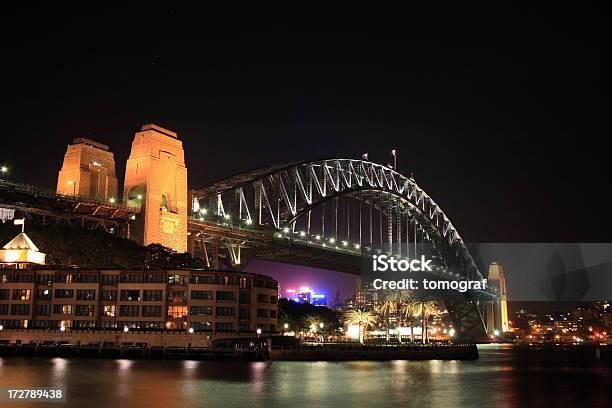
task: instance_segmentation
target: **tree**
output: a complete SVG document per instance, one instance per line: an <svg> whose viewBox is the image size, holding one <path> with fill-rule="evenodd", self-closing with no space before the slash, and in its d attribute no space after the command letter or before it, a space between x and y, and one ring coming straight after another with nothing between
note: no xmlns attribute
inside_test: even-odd
<svg viewBox="0 0 612 408"><path fill-rule="evenodd" d="M411 292L407 290L396 290L388 293L379 311L381 315L385 317L386 328L387 332L386 338L389 342L389 332L390 316L395 314L398 319L398 341L401 343L401 336L399 332L399 328L402 326L403 320L403 313L399 313L402 311L403 305L410 301Z"/></svg>
<svg viewBox="0 0 612 408"><path fill-rule="evenodd" d="M371 311L364 309L354 309L346 312L344 316L344 323L349 326L357 324L359 329L359 340L362 345L364 342L364 330L372 326L378 322L377 316Z"/></svg>
<svg viewBox="0 0 612 408"><path fill-rule="evenodd" d="M424 344L427 342L427 323L430 316L438 314L437 302L432 300L426 300L424 299L417 302L418 314L422 315L421 316L422 340Z"/></svg>
<svg viewBox="0 0 612 408"><path fill-rule="evenodd" d="M420 311L420 302L413 300L408 301L402 304L401 312L403 316L407 319L410 325L411 342L414 342L414 317L419 315Z"/></svg>

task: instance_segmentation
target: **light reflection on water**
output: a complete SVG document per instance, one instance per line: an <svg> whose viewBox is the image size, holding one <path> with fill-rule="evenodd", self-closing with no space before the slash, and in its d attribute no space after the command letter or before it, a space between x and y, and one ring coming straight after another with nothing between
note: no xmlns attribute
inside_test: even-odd
<svg viewBox="0 0 612 408"><path fill-rule="evenodd" d="M504 408L530 406L606 406L608 391L612 385L609 367L553 364L543 364L518 359L507 346L481 347L481 358L476 361L303 362L265 362L245 363L239 362L119 360L19 358L0 358L0 387L65 385L68 397L64 407L85 407L90 408L119 406L163 408L206 406L215 407L289 407L293 406L354 407L402 406L487 407L491 406Z"/></svg>

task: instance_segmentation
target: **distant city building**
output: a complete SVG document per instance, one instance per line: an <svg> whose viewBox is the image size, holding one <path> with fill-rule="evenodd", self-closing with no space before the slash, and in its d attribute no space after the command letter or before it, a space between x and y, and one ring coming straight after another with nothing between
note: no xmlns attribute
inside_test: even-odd
<svg viewBox="0 0 612 408"><path fill-rule="evenodd" d="M356 280L355 287L355 303L357 306L361 306L365 305L366 300L365 299L365 293L363 289L362 281L361 277Z"/></svg>
<svg viewBox="0 0 612 408"><path fill-rule="evenodd" d="M505 275L501 264L492 261L489 268L489 272L487 280L490 287L495 289L498 294L498 300L492 306L492 310L487 314L488 318L488 327L493 328L491 331L497 331L501 333L507 332L509 328L508 317L507 294Z"/></svg>
<svg viewBox="0 0 612 408"><path fill-rule="evenodd" d="M376 305L380 297L380 291L375 289L374 288L371 283L366 283L360 278L356 279L355 302L356 307L372 307Z"/></svg>
<svg viewBox="0 0 612 408"><path fill-rule="evenodd" d="M118 189L114 157L108 146L85 138L76 138L67 148L61 169L58 174L57 193L65 195L74 195L88 199L106 202L117 200Z"/></svg>
<svg viewBox="0 0 612 408"><path fill-rule="evenodd" d="M327 306L326 295L317 293L308 287L301 287L298 289L286 289L287 298L297 303L309 303L315 306Z"/></svg>

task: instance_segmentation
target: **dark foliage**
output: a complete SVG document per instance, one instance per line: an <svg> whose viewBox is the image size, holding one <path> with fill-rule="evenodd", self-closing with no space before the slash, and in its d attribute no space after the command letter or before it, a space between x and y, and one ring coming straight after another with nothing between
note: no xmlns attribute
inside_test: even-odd
<svg viewBox="0 0 612 408"><path fill-rule="evenodd" d="M100 230L90 230L80 227L60 225L44 225L27 224L26 232L39 249L47 254L47 265L75 265L99 268L125 268L137 265L143 265L162 268L201 267L201 261L193 259L189 253L177 253L170 249L157 244L152 244L146 247L141 246L130 240L117 237ZM20 227L8 222L0 225L0 242L2 246L20 232Z"/></svg>

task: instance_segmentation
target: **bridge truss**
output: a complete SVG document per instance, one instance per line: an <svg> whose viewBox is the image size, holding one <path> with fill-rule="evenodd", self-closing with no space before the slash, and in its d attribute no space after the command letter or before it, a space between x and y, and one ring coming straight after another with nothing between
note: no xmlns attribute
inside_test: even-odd
<svg viewBox="0 0 612 408"><path fill-rule="evenodd" d="M385 254L400 257L416 258L425 255L436 260L435 274L445 279L479 280L484 279L456 229L437 203L411 178L405 176L386 166L367 161L348 159L326 159L266 168L232 177L191 193L192 211L189 224L189 241L192 252L197 253L212 267L218 267L220 258L237 268L251 257L324 268L358 274L363 256L373 254ZM451 317L463 335L481 334L487 331L487 314L497 295L491 291L474 292L444 300Z"/></svg>

